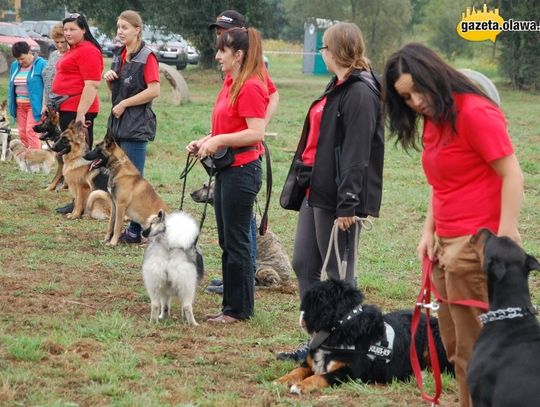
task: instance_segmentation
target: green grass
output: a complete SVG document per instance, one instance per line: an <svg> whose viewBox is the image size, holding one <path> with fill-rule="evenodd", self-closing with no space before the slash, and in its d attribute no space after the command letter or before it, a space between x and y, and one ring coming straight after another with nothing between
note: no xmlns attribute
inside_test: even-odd
<svg viewBox="0 0 540 407"><path fill-rule="evenodd" d="M207 272L195 299L194 314L201 326L192 329L181 319L178 304L174 304L172 319L158 324L149 323L149 303L140 272L143 251L142 247L106 247L102 242L107 222L84 220L70 221L52 211L70 199L67 192L54 193L43 191L51 176L21 173L14 162L0 162L0 288L0 406L196 406L397 406L422 404L415 383L393 383L387 387L352 383L299 398L288 395L285 386L275 386L272 381L292 369L295 363L277 362L271 351L294 348L305 337L298 327L298 294L293 290L256 290L256 316L248 323L220 328L203 323L205 313L219 309L221 297L202 293L207 280L220 276L220 254L211 207L200 238ZM425 211L427 191L418 153L406 154L389 142L386 149L383 200L380 219L375 219L373 230L361 234L357 278L369 302L379 304L384 310L411 308L419 289L420 269L415 252ZM181 187L179 175L185 163L185 144L209 131L211 109L220 85L219 73L190 67L183 73L190 88L191 102L178 106L171 105L171 92L164 78L161 97L154 103L159 125L156 140L149 145L145 176L169 205L179 207ZM310 102L322 92L328 77L301 74L301 59L294 55L270 54L270 73L280 92L280 106L267 131L279 134L267 139L273 158L274 191L270 211L270 225L291 255L297 214L280 208L277 200ZM540 113L540 94L515 92L499 81L498 85L511 136L525 176L526 190L519 224L525 248L533 254L540 255L540 132L536 123ZM102 107L96 122L95 141L104 137L109 101L104 85L100 91ZM496 78L496 73L490 60L456 61L456 66L474 68ZM456 381L444 376L443 406L456 406ZM189 175L187 191L196 189L208 178L198 165ZM529 277L534 301L537 305L540 297L540 279L537 273ZM183 207L199 219L203 209L187 196ZM7 77L0 77L0 100L5 99ZM428 378L427 390L434 390ZM278 50L283 44L271 44Z"/></svg>

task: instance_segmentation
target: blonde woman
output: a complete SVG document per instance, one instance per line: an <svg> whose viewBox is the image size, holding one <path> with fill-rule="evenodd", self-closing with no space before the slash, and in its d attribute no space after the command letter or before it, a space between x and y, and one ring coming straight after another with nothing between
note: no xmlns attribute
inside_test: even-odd
<svg viewBox="0 0 540 407"><path fill-rule="evenodd" d="M151 105L153 100L160 95L160 82L159 65L156 57L142 39L143 22L139 14L131 9L121 12L117 20L117 34L123 46L115 51L111 68L103 75L111 91L112 101L112 110L109 119L109 128L116 141L141 173L144 173L147 145L148 141L155 139L156 127L156 118ZM122 234L119 241L123 243L141 243L141 226L132 221L129 226Z"/></svg>
<svg viewBox="0 0 540 407"><path fill-rule="evenodd" d="M212 130L210 135L190 143L187 147L188 152L201 158L214 155L219 148L227 147L233 150L234 160L231 166L217 172L214 193L214 205L220 246L222 250L223 300L221 312L207 316L209 323L228 324L251 318L254 312L254 269L252 261L249 234L254 202L262 183L261 162L259 158L260 144L264 139L265 117L269 101L269 97L264 74L261 39L259 32L252 28L233 28L219 35L216 43L217 49L216 59L225 75L224 83L215 103L212 115Z"/></svg>
<svg viewBox="0 0 540 407"><path fill-rule="evenodd" d="M59 60L68 50L69 46L64 36L64 32L62 24L58 24L52 27L50 35L51 38L54 42L56 50L50 53L47 66L43 69L44 91L43 110L45 110L51 103L55 95L51 89L53 80L56 73L56 66Z"/></svg>
<svg viewBox="0 0 540 407"><path fill-rule="evenodd" d="M334 74L321 96L312 103L308 111L300 139L288 177L296 177L305 189L304 200L293 209L299 210L292 262L293 269L297 276L301 298L321 277L321 271L334 223L339 227L340 258L349 260L344 280L351 285L355 284L355 261L357 249L354 236L359 232L360 224L355 221L355 217L378 216L382 194L382 179L384 152L384 134L380 96L380 85L372 71L365 53L364 41L360 29L353 23L338 23L327 29L323 35L321 53L328 70ZM278 359L303 360L307 354L307 345L303 344L293 352L282 352L277 355ZM330 279L340 279L339 266L333 251L326 270Z"/></svg>

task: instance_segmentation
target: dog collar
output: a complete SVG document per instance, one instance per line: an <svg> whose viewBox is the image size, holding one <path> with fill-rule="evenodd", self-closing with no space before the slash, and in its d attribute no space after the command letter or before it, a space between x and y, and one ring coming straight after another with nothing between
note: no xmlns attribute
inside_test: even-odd
<svg viewBox="0 0 540 407"><path fill-rule="evenodd" d="M509 307L505 309L500 309L489 311L486 313L479 315L479 319L484 325L491 322L499 320L509 319L520 318L530 315L537 315L538 313L537 309L533 306L531 307Z"/></svg>
<svg viewBox="0 0 540 407"><path fill-rule="evenodd" d="M318 348L331 334L333 332L339 327L362 313L363 311L362 305L358 305L341 319L337 323L336 325L332 327L329 331L322 330L317 332L311 340L308 347L312 350Z"/></svg>

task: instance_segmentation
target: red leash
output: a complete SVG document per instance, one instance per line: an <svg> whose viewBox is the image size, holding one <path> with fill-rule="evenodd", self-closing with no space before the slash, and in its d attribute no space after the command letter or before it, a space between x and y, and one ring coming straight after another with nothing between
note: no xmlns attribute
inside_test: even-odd
<svg viewBox="0 0 540 407"><path fill-rule="evenodd" d="M410 358L413 371L417 384L421 392L421 398L433 404L431 405L439 405L439 398L441 393L442 385L440 367L434 338L429 320L430 314L430 309L437 311L439 304L431 301L432 281L431 277L433 264L427 256L423 263L421 289L414 309L411 326L411 335ZM416 347L415 339L423 308L426 311L427 323L428 349L432 368L432 372L435 385L435 394L430 396L424 392L422 374Z"/></svg>
<svg viewBox="0 0 540 407"><path fill-rule="evenodd" d="M481 308L486 311L490 308L487 303L476 300L450 300L444 299L436 289L432 281L432 271L434 262L426 256L423 262L422 273L421 289L416 302L411 325L411 336L410 357L414 375L418 386L421 391L421 397L434 405L439 405L439 398L441 394L442 386L440 366L434 338L431 326L429 322L430 313L430 309L436 312L439 308L439 303L431 301L431 291L439 302L444 302L450 304ZM421 370L415 343L415 338L420 320L422 309L425 309L427 320L428 349L432 368L432 372L435 385L435 394L432 396L427 395L423 389L423 383Z"/></svg>

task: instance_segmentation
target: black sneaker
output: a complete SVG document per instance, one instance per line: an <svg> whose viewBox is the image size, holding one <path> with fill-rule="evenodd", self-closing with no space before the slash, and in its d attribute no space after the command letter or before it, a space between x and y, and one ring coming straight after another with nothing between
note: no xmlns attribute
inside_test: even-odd
<svg viewBox="0 0 540 407"><path fill-rule="evenodd" d="M138 244L142 242L140 235L138 236L131 233L127 230L124 230L121 234L118 241L119 243L132 244Z"/></svg>
<svg viewBox="0 0 540 407"><path fill-rule="evenodd" d="M278 352L275 357L279 360L292 360L298 362L304 361L308 355L309 349L308 342L299 345L294 351L288 352Z"/></svg>
<svg viewBox="0 0 540 407"><path fill-rule="evenodd" d="M55 209L55 212L61 214L65 214L72 213L74 209L74 201L73 201L62 207L59 207Z"/></svg>

